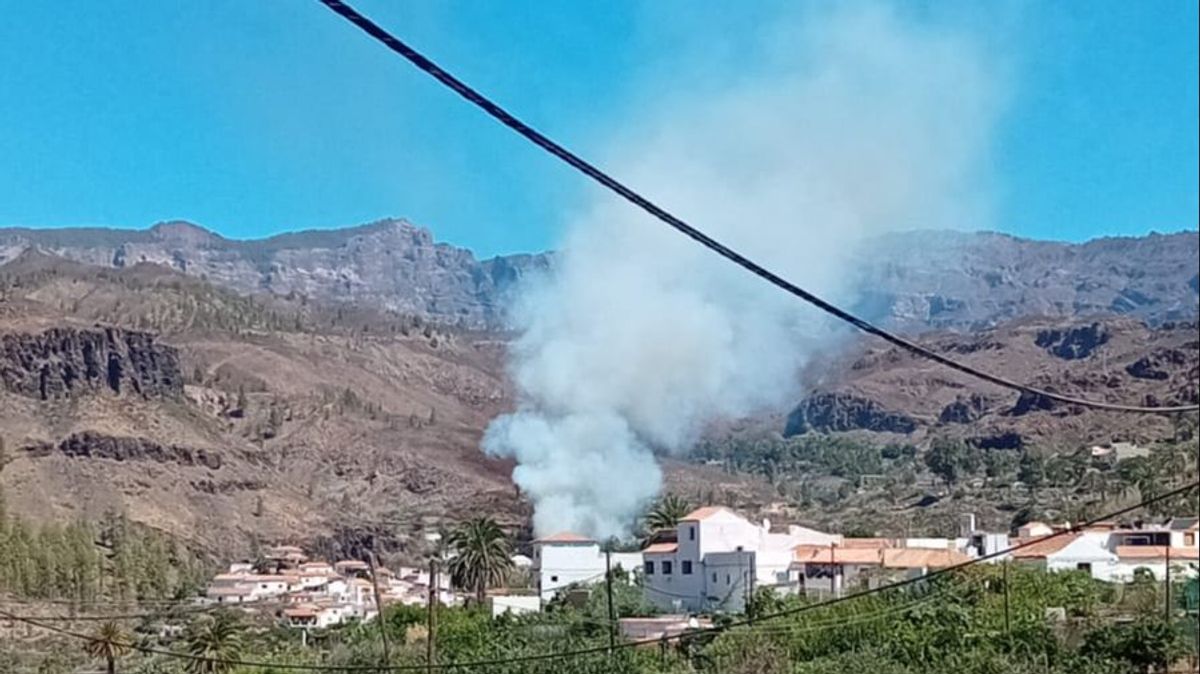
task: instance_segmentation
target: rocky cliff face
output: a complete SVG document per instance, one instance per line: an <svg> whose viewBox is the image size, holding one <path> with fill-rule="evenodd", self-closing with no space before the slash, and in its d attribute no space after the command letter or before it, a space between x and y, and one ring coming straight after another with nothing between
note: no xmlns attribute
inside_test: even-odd
<svg viewBox="0 0 1200 674"><path fill-rule="evenodd" d="M505 302L520 279L551 267L551 255L512 255L479 262L470 251L434 241L431 233L404 220L390 219L352 228L291 233L260 240L233 241L185 222L162 223L147 230L75 229L48 230L0 229L0 265L31 247L89 264L120 268L143 262L159 264L243 292L268 292L327 301L360 303L478 328L503 326ZM1199 238L1195 232L1119 239L1100 239L1081 244L1034 241L993 233L915 232L882 236L861 250L858 313L910 332L944 328L962 330L986 328L1022 316L1081 318L1096 315L1125 315L1152 323L1194 319L1200 312Z"/></svg>
<svg viewBox="0 0 1200 674"><path fill-rule="evenodd" d="M115 394L131 394L146 398L179 398L184 391L177 352L171 347L160 344L148 333L110 328L85 329L67 328L52 328L39 333L11 333L0 335L0 385L4 390L22 396L44 400L75 397L81 394L106 390Z"/></svg>
<svg viewBox="0 0 1200 674"><path fill-rule="evenodd" d="M908 435L917 440L929 434L960 436L983 448L1011 448L1040 443L1069 446L1120 439L1139 441L1167 438L1175 431L1168 416L1107 414L1053 401L1039 395L1012 392L934 366L898 349L865 339L860 348L840 361L818 367L813 378L822 382L795 406L786 422L785 436L810 432L859 432ZM1151 328L1137 321L1116 318L1076 325L1030 318L969 335L951 332L929 333L917 338L924 346L986 371L994 372L1043 389L1092 400L1151 406L1189 404L1199 400L1200 350L1196 323L1180 323Z"/></svg>
<svg viewBox="0 0 1200 674"><path fill-rule="evenodd" d="M1127 316L1155 324L1196 318L1198 311L1200 237L1194 231L1167 235L1153 234L1143 237L1098 239L1080 244L1028 240L995 233L917 232L889 235L871 242L863 252L860 285L864 290L860 313L913 332L929 328L976 329L993 327L1005 321L1026 316L1077 318L1105 315Z"/></svg>
<svg viewBox="0 0 1200 674"><path fill-rule="evenodd" d="M120 268L140 263L157 263L244 293L259 292L301 296L320 301L360 303L472 327L496 327L502 324L504 302L513 285L528 273L547 268L547 255L517 255L478 262L470 251L434 241L430 231L403 220L389 219L353 228L289 233L260 240L232 241L192 224L180 222L158 224L148 230L67 229L58 230L0 229L0 265L31 247L88 264Z"/></svg>
<svg viewBox="0 0 1200 674"><path fill-rule="evenodd" d="M910 433L917 428L917 422L904 414L887 410L884 406L870 399L846 393L822 392L808 397L793 410L787 419L784 435L789 436L815 431L824 433L857 430L865 430L888 433Z"/></svg>
<svg viewBox="0 0 1200 674"><path fill-rule="evenodd" d="M165 445L146 438L108 435L90 431L84 431L65 438L56 445L46 442L35 442L21 449L34 458L45 457L56 451L67 457L90 459L109 459L117 461L152 461L158 463L172 463L184 466L201 466L217 471L222 465L222 455L217 451L191 448L175 444Z"/></svg>

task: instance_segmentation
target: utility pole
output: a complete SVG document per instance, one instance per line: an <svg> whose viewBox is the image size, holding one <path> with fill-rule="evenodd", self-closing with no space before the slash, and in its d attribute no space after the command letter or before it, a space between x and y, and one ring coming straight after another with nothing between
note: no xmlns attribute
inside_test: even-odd
<svg viewBox="0 0 1200 674"><path fill-rule="evenodd" d="M1009 593L1009 561L1007 558L1003 564L1004 607L1004 612L1005 630L1006 638L1011 636Z"/></svg>
<svg viewBox="0 0 1200 674"><path fill-rule="evenodd" d="M376 619L378 624L385 665L391 666L390 649L383 612L383 603L378 581L378 566L376 557L372 549L366 556L372 583L377 614Z"/></svg>
<svg viewBox="0 0 1200 674"><path fill-rule="evenodd" d="M611 541L606 545L605 552L605 561L606 571L605 576L607 600L607 606L609 625L609 643L608 654L610 659L615 648L616 632L617 625L614 607L613 592L613 586L611 562Z"/></svg>
<svg viewBox="0 0 1200 674"><path fill-rule="evenodd" d="M746 569L744 552L739 553L739 568L743 589L743 607L747 620L748 624L753 625L752 597L750 588L749 575Z"/></svg>
<svg viewBox="0 0 1200 674"><path fill-rule="evenodd" d="M434 672L436 653L436 608L439 598L437 572L437 559L431 559L429 565L429 588L427 618L427 633L426 656L427 672Z"/></svg>
<svg viewBox="0 0 1200 674"><path fill-rule="evenodd" d="M751 557L749 561L748 583L749 587L750 605L755 610L749 612L749 620L752 626L755 618L754 614L759 609L754 603L754 599L756 580L756 557Z"/></svg>
<svg viewBox="0 0 1200 674"><path fill-rule="evenodd" d="M1165 619L1169 627L1172 615L1171 606L1171 575L1170 540L1165 548L1165 604L1164 608L1165 612Z"/></svg>

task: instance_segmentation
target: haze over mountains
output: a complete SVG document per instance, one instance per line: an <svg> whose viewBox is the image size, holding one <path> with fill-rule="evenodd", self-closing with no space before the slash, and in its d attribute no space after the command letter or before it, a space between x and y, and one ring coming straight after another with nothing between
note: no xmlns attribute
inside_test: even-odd
<svg viewBox="0 0 1200 674"><path fill-rule="evenodd" d="M234 241L187 222L160 223L146 230L83 228L53 229L0 228L0 265L31 248L92 265L120 268L143 262L159 264L240 292L300 296L320 301L348 302L427 317L436 321L474 328L498 328L504 326L504 304L519 279L550 268L552 256L545 253L503 256L481 261L469 250L435 242L432 232L402 219L387 219L355 227L290 233L259 240ZM1200 285L1196 262L1200 253L1200 237L1193 231L1133 238L1107 238L1076 244L1028 240L997 233L923 232L888 234L865 245L856 268L862 298L856 308L864 316L910 331L938 328L966 330L989 327L1019 316L1082 317L1115 313L1155 324L1197 317Z"/></svg>

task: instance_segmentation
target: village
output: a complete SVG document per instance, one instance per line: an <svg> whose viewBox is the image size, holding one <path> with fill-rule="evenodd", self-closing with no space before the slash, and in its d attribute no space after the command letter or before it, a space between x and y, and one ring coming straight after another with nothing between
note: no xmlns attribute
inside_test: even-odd
<svg viewBox="0 0 1200 674"><path fill-rule="evenodd" d="M620 618L621 633L629 638L657 638L708 625L713 614L744 612L753 593L766 588L782 595L801 594L820 600L911 578L978 560L993 563L1013 563L1052 572L1081 571L1102 582L1127 583L1142 575L1156 580L1200 577L1200 517L1173 517L1161 522L1101 522L1078 529L1067 523L1026 522L1012 534L976 530L974 515L964 515L954 538L855 538L794 525L776 528L767 520L755 523L727 507L709 506L688 512L673 528L655 532L638 551L618 552L584 536L564 531L531 542L532 556L514 554L513 567L527 571L534 588L489 588L485 601L492 616L537 612L558 596L602 583L618 568L639 584L647 602L662 612L660 616ZM471 594L453 586L436 566L388 568L363 560L311 561L300 546L281 545L269 548L257 562L237 562L211 580L200 602L271 613L291 627L306 630L375 619L381 605L427 606L431 600L447 606L469 603Z"/></svg>

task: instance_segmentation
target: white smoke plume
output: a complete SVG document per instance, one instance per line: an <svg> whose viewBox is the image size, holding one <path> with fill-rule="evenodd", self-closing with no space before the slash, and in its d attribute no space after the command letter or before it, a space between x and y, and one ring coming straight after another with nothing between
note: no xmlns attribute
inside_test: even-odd
<svg viewBox="0 0 1200 674"><path fill-rule="evenodd" d="M970 36L950 28L911 24L886 7L870 5L804 19L763 38L771 47L768 67L713 94L692 97L664 91L661 114L642 114L633 124L641 133L616 139L607 165L615 175L676 214L793 281L833 300L853 301L853 273L845 265L858 240L890 229L978 224L987 212L984 160L1000 106L996 74ZM516 458L515 481L535 502L534 527L541 534L564 529L599 537L625 534L662 483L654 452L686 452L707 422L795 402L797 370L832 326L817 312L703 249L610 194L597 190L594 204L570 225L553 275L525 289L513 315L521 334L511 353L511 370L520 395L518 411L494 420L482 443L489 454Z"/></svg>

